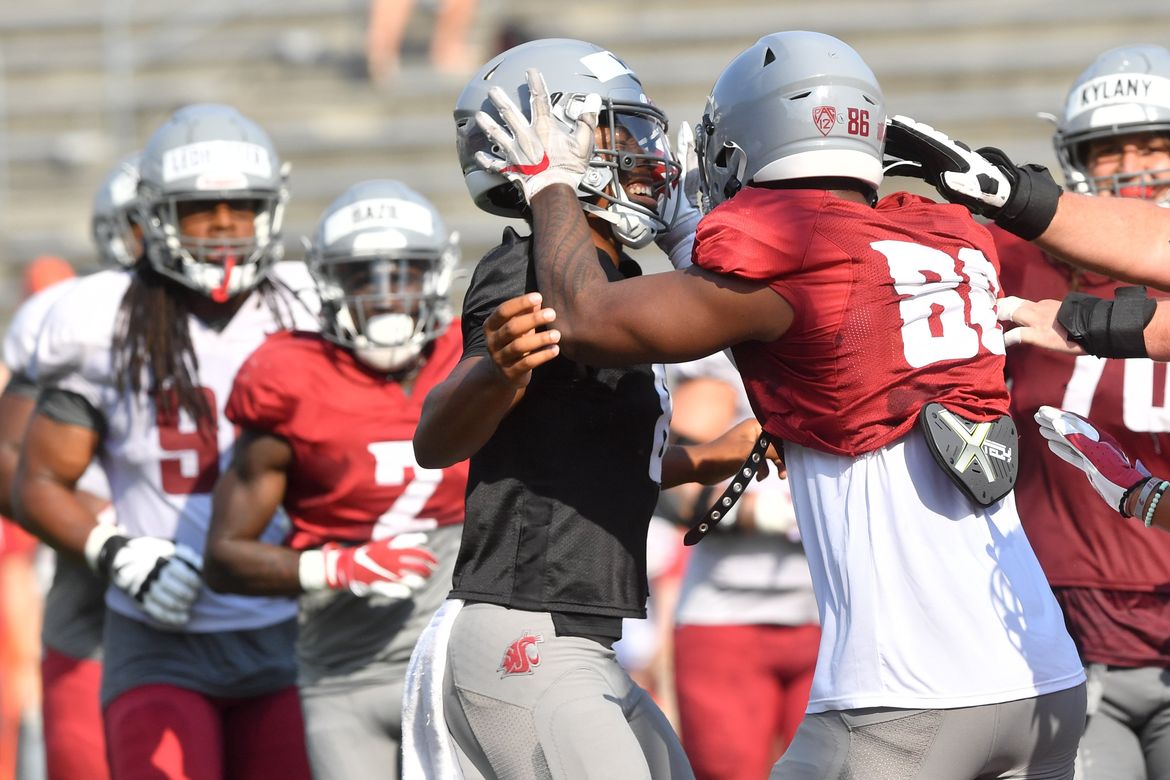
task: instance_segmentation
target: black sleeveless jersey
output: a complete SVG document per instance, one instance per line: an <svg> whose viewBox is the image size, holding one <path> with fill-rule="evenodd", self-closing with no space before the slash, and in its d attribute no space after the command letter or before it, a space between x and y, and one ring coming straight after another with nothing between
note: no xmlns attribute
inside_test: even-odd
<svg viewBox="0 0 1170 780"><path fill-rule="evenodd" d="M613 617L644 617L647 596L646 531L658 496L661 460L669 417L669 398L661 371L650 365L600 369L576 363L562 355L536 369L522 400L505 417L489 441L471 458L465 524L450 597L527 610ZM506 300L537 289L531 237L520 237L509 227L501 243L478 263L465 298L463 312L464 358L477 355L489 360L482 325L494 309ZM611 281L642 273L635 262L623 255L620 270L599 249L598 258Z"/></svg>

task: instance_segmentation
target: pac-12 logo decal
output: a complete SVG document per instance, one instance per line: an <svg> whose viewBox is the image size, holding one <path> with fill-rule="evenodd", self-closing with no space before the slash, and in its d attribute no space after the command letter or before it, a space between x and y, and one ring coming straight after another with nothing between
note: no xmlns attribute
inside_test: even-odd
<svg viewBox="0 0 1170 780"><path fill-rule="evenodd" d="M505 651L500 665L498 669L501 677L513 675L532 675L535 667L540 665L540 653L538 644L543 642L543 636L524 630L520 638L510 644Z"/></svg>
<svg viewBox="0 0 1170 780"><path fill-rule="evenodd" d="M820 106L813 109L813 117L814 123L823 136L827 136L836 122L836 111L834 107L830 106Z"/></svg>

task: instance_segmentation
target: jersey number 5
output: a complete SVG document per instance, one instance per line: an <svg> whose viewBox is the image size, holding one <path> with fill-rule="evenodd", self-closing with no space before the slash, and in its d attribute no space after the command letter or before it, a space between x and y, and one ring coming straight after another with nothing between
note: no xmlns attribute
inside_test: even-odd
<svg viewBox="0 0 1170 780"><path fill-rule="evenodd" d="M942 361L965 359L975 356L981 346L993 354L1005 355L1003 332L997 321L995 303L1000 289L995 268L979 250L967 247L960 248L957 258L937 249L910 242L896 241L877 241L870 245L886 258L896 292L905 296L899 303L903 325L901 329L905 358L910 366L916 368Z"/></svg>
<svg viewBox="0 0 1170 780"><path fill-rule="evenodd" d="M179 409L177 393L170 391L169 408L174 411L167 413L160 409L156 410L156 423L158 427L160 448L169 455L160 461L161 484L165 493L172 495L183 495L211 493L219 474L218 407L213 389L199 388L214 418L198 428L186 412Z"/></svg>

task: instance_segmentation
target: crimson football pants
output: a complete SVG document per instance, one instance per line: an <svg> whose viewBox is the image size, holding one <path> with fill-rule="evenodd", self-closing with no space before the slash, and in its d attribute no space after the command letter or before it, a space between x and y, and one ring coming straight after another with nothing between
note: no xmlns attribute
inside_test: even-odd
<svg viewBox="0 0 1170 780"><path fill-rule="evenodd" d="M740 625L684 625L675 629L674 640L676 686L682 742L698 780L756 780L766 776L795 734L807 705L820 639L820 626Z"/></svg>
<svg viewBox="0 0 1170 780"><path fill-rule="evenodd" d="M212 697L174 686L155 684L131 689L114 700L105 710L105 728L113 780L267 780L309 780L310 775L304 742L304 727L296 687L290 687L267 696L239 699Z"/></svg>
<svg viewBox="0 0 1170 780"><path fill-rule="evenodd" d="M100 661L89 659L77 659L44 646L42 660L43 730L48 780L109 780L105 743L99 696L102 666Z"/></svg>

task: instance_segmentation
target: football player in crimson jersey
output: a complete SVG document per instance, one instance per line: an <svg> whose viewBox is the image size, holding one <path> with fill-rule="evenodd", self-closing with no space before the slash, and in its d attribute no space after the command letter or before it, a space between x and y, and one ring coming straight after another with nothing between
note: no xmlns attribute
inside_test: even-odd
<svg viewBox="0 0 1170 780"><path fill-rule="evenodd" d="M483 165L522 181L531 196L537 283L553 316L540 344L577 359L608 366L659 358L678 362L730 346L754 408L769 435L785 440L785 462L821 614L823 633L807 713L773 777L830 778L884 774L938 778L1071 777L1085 710L1085 676L1057 604L1020 524L1006 475L1016 457L1003 374L1004 337L996 321L997 258L991 236L962 209L900 192L878 200L886 117L880 87L856 51L831 36L802 31L769 34L735 58L715 83L696 134L703 194L713 207L696 229L693 269L608 283L593 256L587 225L569 208L575 193L544 172L582 175L593 115L583 112L574 125L549 121L548 97L538 73L530 74L532 123L511 106L508 130L485 122L505 159L482 155ZM953 445L984 463L974 472L943 454ZM547 154L548 166L527 165Z"/></svg>
<svg viewBox="0 0 1170 780"><path fill-rule="evenodd" d="M316 231L308 261L323 302L323 332L274 335L250 357L237 376L225 413L242 431L231 466L217 485L204 574L212 588L239 593L300 595L299 686L314 778L343 780L399 776L403 675L416 639L448 592L464 513L467 466L464 461L442 469L423 468L415 461L412 440L426 392L449 373L463 350L459 327L452 319L447 294L457 257L456 242L429 201L398 181L376 180L355 184L326 209ZM260 541L269 517L283 504L293 528L284 546Z"/></svg>
<svg viewBox="0 0 1170 780"><path fill-rule="evenodd" d="M207 104L180 108L150 137L140 162L138 223L144 228L143 255L130 273L101 273L79 280L52 307L39 334L29 374L42 390L25 439L13 494L19 520L64 554L72 555L108 580L101 696L111 776L121 778L309 777L292 652L296 625L295 604L289 599L224 596L202 587L199 571L215 479L235 440L235 429L223 420L223 407L237 369L270 332L295 326L314 328L317 314L293 293L312 288L303 264L277 263L287 175L267 133L230 106ZM96 454L109 477L119 526L101 525L73 491L76 481ZM272 540L285 532L277 517L267 532Z"/></svg>
<svg viewBox="0 0 1170 780"><path fill-rule="evenodd" d="M561 778L685 778L693 776L674 730L653 701L617 663L612 646L621 635L622 617L645 617L647 531L660 488L692 479L716 483L734 472L756 441L760 426L749 419L712 443L688 448L666 446L670 407L662 367L644 364L614 370L564 359L533 346L545 336L536 332L548 315L536 293L531 240L507 228L502 243L479 262L463 303L464 352L449 378L429 392L414 442L420 464L437 469L470 456L467 514L449 598L421 638L410 663L404 721L404 766L411 777L539 776ZM666 184L677 176L678 166L665 140L666 118L646 97L639 79L614 54L582 40L546 39L516 46L486 63L456 102L457 147L466 183L478 206L494 214L528 217L523 193L502 175L480 169L474 158L493 146L474 121L478 112L495 110L488 94L498 88L514 96L525 90L524 69L537 63L549 73L562 117L590 110L589 93L604 90L591 109L605 108L588 178L564 206L588 217L590 251L613 280L641 273L624 248L656 243L669 254L683 244L689 258L690 214L662 204Z"/></svg>
<svg viewBox="0 0 1170 780"><path fill-rule="evenodd" d="M1170 413L1157 399L1166 380L1166 367L1146 358L1116 359L1070 355L1024 345L1008 349L1007 371L1012 383L1012 410L1026 451L1045 454L1022 459L1016 494L1024 525L1061 606L1090 678L1089 720L1079 751L1085 780L1170 776L1170 746L1156 735L1170 725L1170 647L1170 595L1163 590L1170 577L1170 535L1149 533L1139 524L1118 522L1117 511L1096 501L1089 481L1069 478L1070 468L1044 449L1044 438L1031 420L1044 405L1092 418L1094 425L1155 473L1170 474ZM1103 198L1143 198L1165 206L1170 194L1170 51L1158 46L1142 45L1116 48L1100 55L1076 80L1068 94L1054 140L1068 188ZM1110 277L1072 267L998 227L990 227L1001 257L1003 294L1030 299L1059 299L1074 291L1111 299L1123 284ZM1117 97L1115 86L1136 77L1155 86L1147 93Z"/></svg>

